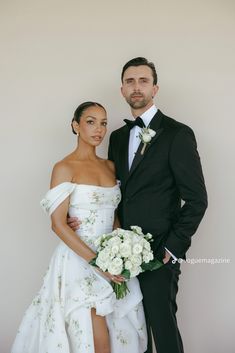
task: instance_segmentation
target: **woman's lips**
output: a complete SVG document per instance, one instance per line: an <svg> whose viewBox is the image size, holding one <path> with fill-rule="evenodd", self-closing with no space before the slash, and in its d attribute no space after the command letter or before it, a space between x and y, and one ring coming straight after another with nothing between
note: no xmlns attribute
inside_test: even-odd
<svg viewBox="0 0 235 353"><path fill-rule="evenodd" d="M101 136L92 136L93 139L97 141L100 141L102 139Z"/></svg>

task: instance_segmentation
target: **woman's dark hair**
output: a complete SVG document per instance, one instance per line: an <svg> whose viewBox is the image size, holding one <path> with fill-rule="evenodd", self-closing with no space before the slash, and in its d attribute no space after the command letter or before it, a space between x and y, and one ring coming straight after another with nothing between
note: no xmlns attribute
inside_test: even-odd
<svg viewBox="0 0 235 353"><path fill-rule="evenodd" d="M105 108L100 104L96 102L95 102L88 101L83 103L78 106L74 113L74 116L71 123L72 131L75 135L76 134L75 129L74 131L72 123L75 121L78 123L80 122L80 119L84 111L90 107L97 106L101 108L106 112Z"/></svg>
<svg viewBox="0 0 235 353"><path fill-rule="evenodd" d="M158 80L157 74L154 63L148 61L146 58L142 57L136 57L127 62L124 66L122 70L121 76L121 80L123 83L123 77L126 70L131 66L135 66L135 67L143 65L147 66L152 70L153 80L153 84L156 85Z"/></svg>

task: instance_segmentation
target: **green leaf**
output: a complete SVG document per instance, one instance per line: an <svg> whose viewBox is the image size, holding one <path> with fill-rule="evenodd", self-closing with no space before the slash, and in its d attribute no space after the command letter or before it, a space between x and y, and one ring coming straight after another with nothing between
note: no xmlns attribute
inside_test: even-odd
<svg viewBox="0 0 235 353"><path fill-rule="evenodd" d="M96 261L97 257L93 258L93 259L89 261L89 264L93 266L98 267L96 263Z"/></svg>
<svg viewBox="0 0 235 353"><path fill-rule="evenodd" d="M121 275L127 279L130 279L130 271L126 269L124 269L121 274Z"/></svg>
<svg viewBox="0 0 235 353"><path fill-rule="evenodd" d="M116 295L117 300L118 299L122 299L126 296L129 291L129 290L126 283L124 282L119 284L112 282L111 283L111 284Z"/></svg>
<svg viewBox="0 0 235 353"><path fill-rule="evenodd" d="M156 270L163 266L165 264L160 261L156 259L153 260L148 263L142 263L141 267L143 270L144 271L151 271Z"/></svg>

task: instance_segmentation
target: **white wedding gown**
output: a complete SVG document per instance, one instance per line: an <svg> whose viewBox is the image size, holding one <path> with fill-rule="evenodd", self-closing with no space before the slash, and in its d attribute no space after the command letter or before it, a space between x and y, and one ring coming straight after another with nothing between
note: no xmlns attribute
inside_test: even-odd
<svg viewBox="0 0 235 353"><path fill-rule="evenodd" d="M130 291L124 299L117 300L109 281L96 270L61 241L55 250L48 269L45 275L41 289L25 313L12 348L12 353L95 353L90 308L95 308L98 315L105 316L108 326L112 353L143 353L147 346L147 336L142 301L142 296L139 286L138 280L134 278L127 282ZM111 232L114 219L114 211L120 201L120 191L118 186L110 187L103 187L65 182L48 191L41 203L42 207L50 214L70 195L69 215L77 217L83 222L76 234L95 250L94 241L96 237L104 233Z"/></svg>

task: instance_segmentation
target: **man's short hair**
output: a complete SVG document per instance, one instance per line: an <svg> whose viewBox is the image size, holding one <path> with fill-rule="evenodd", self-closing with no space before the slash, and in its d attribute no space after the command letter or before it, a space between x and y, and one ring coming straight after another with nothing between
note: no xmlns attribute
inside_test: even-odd
<svg viewBox="0 0 235 353"><path fill-rule="evenodd" d="M157 73L155 67L155 65L151 62L149 62L146 58L142 57L136 57L127 62L124 66L122 70L121 76L121 80L123 83L123 77L125 72L129 67L134 66L139 66L143 65L147 66L152 70L153 80L153 84L156 85L158 80Z"/></svg>

